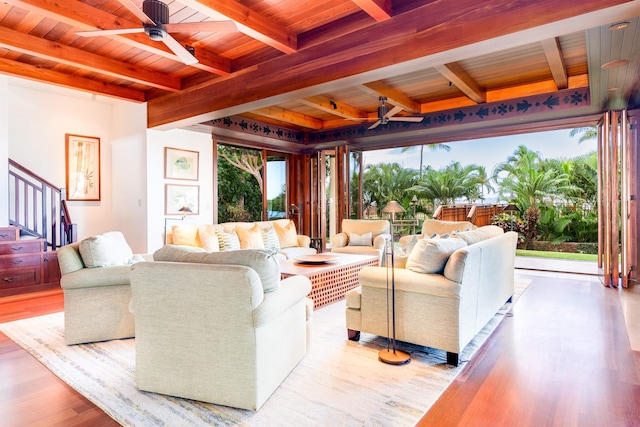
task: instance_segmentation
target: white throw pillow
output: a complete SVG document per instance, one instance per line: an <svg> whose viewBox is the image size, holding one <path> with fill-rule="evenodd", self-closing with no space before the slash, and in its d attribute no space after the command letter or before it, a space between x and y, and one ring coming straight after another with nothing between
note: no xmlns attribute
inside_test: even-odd
<svg viewBox="0 0 640 427"><path fill-rule="evenodd" d="M468 245L464 240L456 238L451 238L447 239L420 239L417 243L409 255L406 265L406 269L421 273L442 273L447 262L451 254L457 250Z"/></svg>
<svg viewBox="0 0 640 427"><path fill-rule="evenodd" d="M133 257L132 251L121 232L114 231L90 237L82 240L79 246L79 251L84 264L87 268L103 267L117 265L125 265L130 264Z"/></svg>
<svg viewBox="0 0 640 427"><path fill-rule="evenodd" d="M349 239L348 246L372 246L372 232L369 232L361 235L354 233L349 233Z"/></svg>
<svg viewBox="0 0 640 427"><path fill-rule="evenodd" d="M235 230L231 233L227 233L222 231L216 230L216 236L217 234L220 250L221 251L225 251L240 250L240 241L237 234L236 234Z"/></svg>
<svg viewBox="0 0 640 427"><path fill-rule="evenodd" d="M276 231L272 225L267 228L262 230L262 237L265 250L266 249L271 249L278 252L281 250L278 235Z"/></svg>

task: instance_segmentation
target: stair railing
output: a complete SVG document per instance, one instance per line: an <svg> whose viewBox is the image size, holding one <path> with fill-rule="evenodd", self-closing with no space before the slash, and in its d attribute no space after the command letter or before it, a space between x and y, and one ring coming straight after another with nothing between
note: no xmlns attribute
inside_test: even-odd
<svg viewBox="0 0 640 427"><path fill-rule="evenodd" d="M77 226L72 223L65 200L66 196L64 189L59 188L9 158L9 221L10 225L21 227L21 233L37 238L42 238L47 242L45 250L54 249L77 240Z"/></svg>

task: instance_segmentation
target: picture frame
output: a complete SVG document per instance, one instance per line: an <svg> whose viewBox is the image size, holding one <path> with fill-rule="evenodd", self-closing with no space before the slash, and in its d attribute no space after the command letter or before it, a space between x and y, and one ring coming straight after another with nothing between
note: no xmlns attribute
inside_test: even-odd
<svg viewBox="0 0 640 427"><path fill-rule="evenodd" d="M173 148L169 147L165 147L165 154L164 158L165 162L165 179L188 180L197 181L199 177L199 152L195 151Z"/></svg>
<svg viewBox="0 0 640 427"><path fill-rule="evenodd" d="M67 193L66 198L69 201L101 201L101 186L100 181L101 177L100 152L100 138L96 137L72 134L65 134L66 186Z"/></svg>
<svg viewBox="0 0 640 427"><path fill-rule="evenodd" d="M193 215L199 213L199 185L169 184L165 184L165 215ZM182 209L185 207L189 208L191 212L186 212Z"/></svg>

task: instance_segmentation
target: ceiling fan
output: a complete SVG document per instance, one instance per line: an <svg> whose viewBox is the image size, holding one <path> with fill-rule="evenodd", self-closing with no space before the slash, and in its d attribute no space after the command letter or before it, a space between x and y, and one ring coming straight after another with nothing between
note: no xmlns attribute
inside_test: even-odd
<svg viewBox="0 0 640 427"><path fill-rule="evenodd" d="M193 53L193 48L184 47L168 33L173 32L231 32L237 30L235 23L232 20L169 24L169 7L164 3L158 0L144 0L142 4L142 10L131 0L120 0L122 4L126 8L142 21L142 27L105 30L85 31L76 32L77 35L86 37L115 35L139 33L144 32L153 40L163 42L184 64L191 65L198 62Z"/></svg>
<svg viewBox="0 0 640 427"><path fill-rule="evenodd" d="M405 117L401 116L397 117L394 115L403 110L403 108L399 106L396 106L391 109L386 105L387 98L384 96L379 96L380 105L378 108L378 118L376 122L371 125L368 129L370 130L375 128L381 124L386 124L390 121L418 122L422 121L424 117L418 116Z"/></svg>

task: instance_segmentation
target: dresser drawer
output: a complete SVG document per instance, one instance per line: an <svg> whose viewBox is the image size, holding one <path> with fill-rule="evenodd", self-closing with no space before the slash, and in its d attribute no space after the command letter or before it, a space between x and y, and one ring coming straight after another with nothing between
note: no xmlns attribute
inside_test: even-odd
<svg viewBox="0 0 640 427"><path fill-rule="evenodd" d="M5 241L14 241L19 239L19 229L18 229L14 227L0 227L0 242Z"/></svg>
<svg viewBox="0 0 640 427"><path fill-rule="evenodd" d="M4 288L11 288L20 286L24 286L40 284L41 279L40 276L40 268L32 268L30 269L7 269L0 272L0 291Z"/></svg>
<svg viewBox="0 0 640 427"><path fill-rule="evenodd" d="M33 255L26 255L4 256L0 256L0 269L14 268L34 266L40 266L41 261L41 257L38 253Z"/></svg>
<svg viewBox="0 0 640 427"><path fill-rule="evenodd" d="M39 241L18 241L16 242L0 244L0 255L9 255L31 253L40 253L43 244Z"/></svg>

